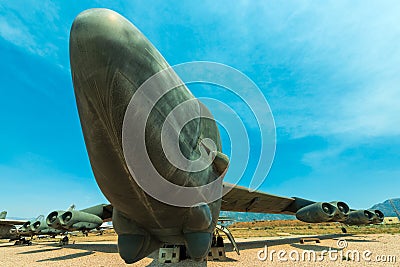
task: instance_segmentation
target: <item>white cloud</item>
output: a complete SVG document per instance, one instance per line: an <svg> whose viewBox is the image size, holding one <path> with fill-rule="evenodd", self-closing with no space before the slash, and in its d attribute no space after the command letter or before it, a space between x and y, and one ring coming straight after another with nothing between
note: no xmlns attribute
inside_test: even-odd
<svg viewBox="0 0 400 267"><path fill-rule="evenodd" d="M360 90L349 95L347 99L343 101L341 113L344 118L340 120L341 128L333 127L332 131L336 131L338 133L354 133L364 137L389 136L393 136L400 135L400 80L397 88L395 84L390 84L385 88L385 81L370 90Z"/></svg>
<svg viewBox="0 0 400 267"><path fill-rule="evenodd" d="M61 39L67 39L67 36L59 36L58 34L60 21L59 12L59 8L51 1L47 0L40 3L27 1L22 5L13 1L9 1L0 3L0 36L17 46L21 47L32 53L42 56L57 56L58 48L57 42Z"/></svg>
<svg viewBox="0 0 400 267"><path fill-rule="evenodd" d="M293 48L284 45L285 49L291 49L292 59L285 63L290 70L289 74L298 77L284 77L288 80L295 78L299 79L294 88L280 88L270 95L273 111L276 116L278 127L282 127L293 137L301 137L309 135L322 135L326 137L345 134L361 139L372 136L400 135L400 119L398 115L400 110L400 64L400 47L396 44L400 43L400 32L398 15L400 11L399 4L388 5L378 4L374 6L365 5L357 7L341 3L321 9L313 5L308 8L319 12L312 12L308 10L304 13L296 12L303 25L311 25L306 22L311 20L315 22L313 26L302 31L296 31L293 36L287 36L289 41L293 38L297 41ZM305 18L305 14L311 14L316 15L311 18ZM293 15L290 20L298 22ZM295 25L288 23L288 27Z"/></svg>
<svg viewBox="0 0 400 267"><path fill-rule="evenodd" d="M8 17L4 16L0 18L0 35L6 40L10 42L15 44L15 45L24 47L33 53L34 51L35 42L33 36L29 34L29 29L17 19L13 20Z"/></svg>

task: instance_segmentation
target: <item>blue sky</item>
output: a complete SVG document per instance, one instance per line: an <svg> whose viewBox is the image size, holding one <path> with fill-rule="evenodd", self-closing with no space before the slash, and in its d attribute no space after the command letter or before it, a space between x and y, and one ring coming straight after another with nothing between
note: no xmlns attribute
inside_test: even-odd
<svg viewBox="0 0 400 267"><path fill-rule="evenodd" d="M8 210L10 216L32 217L53 209L66 208L73 202L80 208L106 201L95 182L87 156L77 113L70 74L68 48L69 29L75 16L85 9L93 7L107 7L119 12L135 24L159 50L171 65L196 60L215 61L234 67L246 74L259 86L269 103L274 116L277 129L277 143L275 160L268 176L259 190L287 196L298 196L320 201L340 199L357 208L365 208L389 198L400 197L400 26L400 4L396 1L332 1L328 2L306 1L287 2L275 1L205 1L201 4L189 1L93 1L89 4L78 1L14 1L0 1L0 112L0 177L1 181L0 208ZM255 148L260 144L256 141L251 145ZM257 159L257 152L250 159ZM225 101L236 101L227 97ZM247 178L241 183L246 186Z"/></svg>

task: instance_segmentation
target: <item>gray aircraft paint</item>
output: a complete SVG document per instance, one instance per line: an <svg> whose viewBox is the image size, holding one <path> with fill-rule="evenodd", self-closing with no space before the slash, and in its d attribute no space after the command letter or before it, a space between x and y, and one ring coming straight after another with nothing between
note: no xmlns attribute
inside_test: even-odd
<svg viewBox="0 0 400 267"><path fill-rule="evenodd" d="M135 182L127 167L122 150L122 130L124 115L130 100L139 86L154 74L170 66L141 32L128 21L115 12L104 9L93 9L81 13L75 20L71 29L70 44L70 55L72 75L78 109L87 149L94 174L99 187L114 207L113 218L113 225L119 237L118 245L121 256L128 262L134 262L146 256L164 243L185 244L193 258L203 258L209 249L212 233L216 225L220 209L220 200L190 208L185 208L168 205L148 196ZM160 143L162 123L173 108L183 102L195 98L183 84L169 92L157 103L148 120L146 130L146 145L149 156L158 172L169 181L178 185L191 186L204 185L217 179L224 168L215 168L213 164L201 171L190 173L178 169L167 162ZM215 143L217 151L221 151L221 144L218 130L214 120L200 118L190 122L182 129L179 146L186 158L192 159L201 155L199 147L203 138L209 138ZM198 101L193 101L186 111L200 116L200 109L207 109ZM179 78L173 74L165 78L174 80ZM178 197L180 192L170 192ZM225 166L229 163L226 157Z"/></svg>

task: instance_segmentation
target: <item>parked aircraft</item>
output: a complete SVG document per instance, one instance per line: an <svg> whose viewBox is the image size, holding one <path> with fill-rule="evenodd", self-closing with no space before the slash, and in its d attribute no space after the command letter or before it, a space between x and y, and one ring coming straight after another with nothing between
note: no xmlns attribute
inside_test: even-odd
<svg viewBox="0 0 400 267"><path fill-rule="evenodd" d="M43 215L41 215L35 220L30 222L29 228L30 232L34 235L48 235L54 237L57 235L64 233L66 231L59 230L47 225L46 221Z"/></svg>
<svg viewBox="0 0 400 267"><path fill-rule="evenodd" d="M110 205L101 204L78 211L74 210L74 206L72 206L66 211L57 211L51 212L47 218L45 219L43 215L38 216L35 220L13 220L5 219L7 213L6 211L0 212L0 239L18 240L16 244L31 244L31 241L26 239L26 237L31 237L38 235L47 235L55 237L56 235L65 234L72 231L81 231L87 234L88 231L98 228L102 225L103 221L110 221L112 216L112 206ZM68 242L68 236L63 237L64 242ZM21 225L18 229L15 225Z"/></svg>
<svg viewBox="0 0 400 267"><path fill-rule="evenodd" d="M361 222L363 216L356 217L344 202L315 202L299 198L280 197L260 192L250 192L247 188L221 183L229 164L229 158L222 153L221 142L217 125L208 109L195 98L157 50L136 27L116 12L105 9L91 9L80 14L73 23L70 36L70 56L72 77L81 124L90 161L98 185L113 207L112 217L114 228L118 236L118 248L120 256L128 263L134 263L166 244L185 246L190 257L196 260L201 260L206 256L213 242L220 210L254 212L295 214L298 219L308 222L321 222L334 221L352 223ZM155 176L149 174L152 170L145 168L148 156L154 168L167 182L157 188L163 194L178 199L182 197L183 190L169 190L167 186L176 185L187 188L197 187L189 197L201 197L204 192L200 189L214 181L218 193L229 191L225 196L209 203L200 203L184 207L166 203L146 193L137 182L148 183L153 181ZM178 141L181 152L186 159L196 159L200 162L207 162L212 158L208 167L196 172L185 171L172 164L164 153L163 146L172 146ZM134 127L128 129L128 134L135 136L144 135L145 146L135 143L124 143L132 149L133 162L128 166L123 144L123 127L125 119L135 125L142 121L146 117L144 133ZM49 215L48 222L53 223L58 219L64 226L73 227L77 221L72 218L85 218L78 212L69 211L64 213L56 212ZM158 80L148 88L140 92L142 101L130 106L130 102L140 86L151 77L163 70ZM163 125L167 117L171 120L172 131L161 142ZM186 123L182 129L175 127L187 117L196 118ZM185 111L170 113L177 107L185 102ZM162 85L176 85L173 90L166 92ZM212 140L216 149L211 149L206 140ZM156 102L151 101L155 95L163 96ZM145 110L151 110L148 115Z"/></svg>
<svg viewBox="0 0 400 267"><path fill-rule="evenodd" d="M91 230L100 227L104 221L111 220L112 212L112 205L101 204L81 210L75 210L75 206L73 204L67 211L60 210L51 212L46 218L45 222L51 227L60 231L66 232L67 231L82 231L85 235Z"/></svg>
<svg viewBox="0 0 400 267"><path fill-rule="evenodd" d="M0 239L4 239L17 240L21 239L21 237L17 230L17 225L22 225L27 222L25 221L27 220L18 220L6 219L7 212L5 211L4 211L0 213Z"/></svg>
<svg viewBox="0 0 400 267"><path fill-rule="evenodd" d="M7 211L2 211L0 214L0 219L5 219L7 214Z"/></svg>

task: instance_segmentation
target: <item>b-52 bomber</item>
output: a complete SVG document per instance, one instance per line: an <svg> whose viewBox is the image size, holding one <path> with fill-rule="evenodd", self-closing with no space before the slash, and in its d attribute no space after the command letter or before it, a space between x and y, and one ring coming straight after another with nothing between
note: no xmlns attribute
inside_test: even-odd
<svg viewBox="0 0 400 267"><path fill-rule="evenodd" d="M215 229L221 210L289 214L295 214L299 220L310 222L334 221L352 224L380 222L382 218L375 213L353 211L343 202L315 202L298 198L281 197L259 192L251 192L246 188L222 183L229 164L229 158L223 153L218 127L207 107L194 97L158 51L136 27L116 12L105 9L90 9L79 14L73 22L70 35L70 55L71 71L77 106L86 146L94 176L100 188L113 207L112 219L114 228L118 236L118 250L125 263L133 263L147 256L153 251L166 245L179 245L185 247L189 256L196 261L204 259L213 243ZM186 206L170 203L150 193L148 185L163 196L178 202L183 198L204 200ZM193 171L178 167L186 164L187 159L197 163L204 163L205 168ZM72 213L58 213L51 217L68 222L76 216ZM172 155L166 155L164 148L177 147L181 150ZM167 133L162 131L164 124L171 130ZM205 196L218 196L211 201ZM145 143L135 142L142 137ZM163 179L157 180L157 175L161 175ZM194 118L186 122L187 117ZM210 146L210 139L215 146Z"/></svg>

